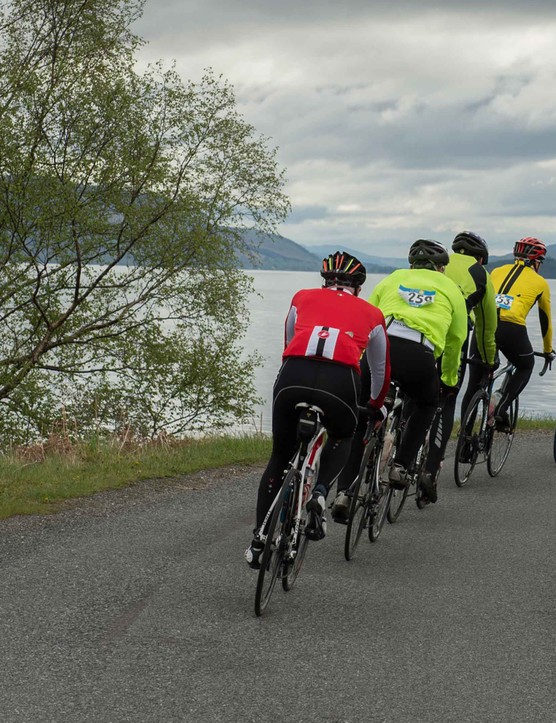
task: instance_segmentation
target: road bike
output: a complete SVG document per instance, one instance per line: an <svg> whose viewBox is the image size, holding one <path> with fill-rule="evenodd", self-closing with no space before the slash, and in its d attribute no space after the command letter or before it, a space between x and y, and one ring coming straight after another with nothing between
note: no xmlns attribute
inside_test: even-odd
<svg viewBox="0 0 556 723"><path fill-rule="evenodd" d="M500 473L508 457L517 426L519 407L519 398L514 399L508 409L509 426L505 429L497 429L494 414L498 401L504 394L511 377L516 367L509 362L488 376L487 383L474 394L462 418L457 438L454 465L454 474L456 486L462 487L468 482L480 458L486 463L488 474L493 478ZM543 376L552 363L542 353L534 352L535 356L545 357L545 363L539 375ZM465 359L467 363L485 366L482 362L475 359Z"/></svg>
<svg viewBox="0 0 556 723"><path fill-rule="evenodd" d="M411 400L405 398L404 394L396 383L392 382L390 391L391 403L391 409L386 420L384 432L385 436L382 471L381 476L382 481L387 481L389 472L394 460L395 454L400 444L406 420L409 415ZM429 430L426 437L411 465L407 469L408 484L403 490L393 489L391 495L386 517L388 522L392 524L397 521L408 497L414 497L418 508L423 509L429 502L424 492L422 482L429 446ZM437 414L441 411L437 409Z"/></svg>
<svg viewBox="0 0 556 723"><path fill-rule="evenodd" d="M369 540L373 543L378 539L385 521L392 493L388 480L384 480L381 475L381 465L385 433L385 424L377 424L371 417L368 421L363 440L364 449L358 475L346 493L351 499L344 545L344 553L346 560L352 560L364 529L367 528ZM359 407L359 414L369 414L369 409L365 407Z"/></svg>
<svg viewBox="0 0 556 723"><path fill-rule="evenodd" d="M296 450L284 474L282 484L262 524L260 537L264 544L257 581L255 600L255 614L260 617L268 605L277 582L280 578L284 592L291 590L303 564L309 539L305 533L307 522L306 503L311 495L318 472L321 452L326 438L326 431L322 423L322 410L315 405L300 403L295 406L299 415L297 425L297 445Z"/></svg>

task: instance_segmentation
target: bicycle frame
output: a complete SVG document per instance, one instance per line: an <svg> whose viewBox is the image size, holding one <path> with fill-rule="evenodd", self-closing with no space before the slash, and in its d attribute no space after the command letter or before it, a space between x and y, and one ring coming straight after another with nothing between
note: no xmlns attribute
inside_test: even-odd
<svg viewBox="0 0 556 723"><path fill-rule="evenodd" d="M516 367L509 359L503 366L483 379L480 386L470 399L462 418L455 453L454 472L456 485L461 488L468 482L481 454L481 462L486 462L489 475L494 478L500 473L507 459L515 432L519 410L519 396L514 398L507 408L509 428L497 428L494 417L498 403L493 397L497 393L503 398ZM534 352L534 356L541 356L546 359L540 375L544 375L550 366L550 361L542 353ZM465 359L466 363L482 367L489 368L478 358ZM496 382L500 382L499 388L494 390Z"/></svg>
<svg viewBox="0 0 556 723"><path fill-rule="evenodd" d="M264 545L255 596L255 611L258 616L262 615L270 600L277 580L281 580L284 591L291 590L302 566L309 539L301 527L305 524L304 507L305 493L309 493L317 472L326 432L321 420L323 412L318 407L303 403L295 406L299 414L297 425L297 447L284 473L281 484L260 529L259 536Z"/></svg>
<svg viewBox="0 0 556 723"><path fill-rule="evenodd" d="M415 460L408 466L408 486L403 490L394 490L387 515L387 519L391 523L396 522L408 496L414 497L418 508L423 509L428 502L423 495L419 479L426 460L432 421L424 441L417 453ZM389 416L393 417L393 425L396 430L395 445L399 444L405 423L404 410L404 405L411 402L405 396L398 386L394 382L395 392L394 402ZM383 475L387 475L393 457L390 453L388 461L383 470ZM438 407L434 415L440 414L441 407ZM390 431L391 425L385 431Z"/></svg>
<svg viewBox="0 0 556 723"><path fill-rule="evenodd" d="M296 407L300 412L305 409L316 415L315 421L316 427L314 434L309 440L302 438L298 441L298 445L294 454L283 474L283 480L291 469L299 469L303 489L302 493L297 495L294 533L292 541L295 546L299 535L302 508L307 498L314 479L316 475L326 435L326 430L322 424L321 419L322 412L318 407L304 403L299 403ZM260 529L265 531L279 496L280 490L278 490L264 519ZM261 541L266 543L266 533L260 532Z"/></svg>

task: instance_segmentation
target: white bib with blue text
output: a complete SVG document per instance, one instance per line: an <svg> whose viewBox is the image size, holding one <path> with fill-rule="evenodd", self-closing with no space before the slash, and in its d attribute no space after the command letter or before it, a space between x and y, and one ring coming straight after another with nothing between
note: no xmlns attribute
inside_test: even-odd
<svg viewBox="0 0 556 723"><path fill-rule="evenodd" d="M422 307L434 303L436 294L436 291L410 288L400 285L398 291L399 295L406 303L413 307Z"/></svg>

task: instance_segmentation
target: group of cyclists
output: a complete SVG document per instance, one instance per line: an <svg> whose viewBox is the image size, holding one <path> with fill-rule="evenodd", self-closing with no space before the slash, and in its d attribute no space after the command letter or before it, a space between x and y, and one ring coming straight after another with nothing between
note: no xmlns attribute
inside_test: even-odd
<svg viewBox="0 0 556 723"><path fill-rule="evenodd" d="M318 540L326 536L326 499L336 483L336 496L330 512L335 522L347 522L350 500L347 492L359 469L365 430L369 417L378 425L386 415L384 404L392 379L396 382L408 403L403 435L389 470L389 485L402 490L409 484L407 471L431 428L430 445L422 487L428 502L437 502L437 479L454 422L457 395L464 379L467 358L481 362L469 365L468 386L462 401L462 416L475 391L498 366L500 351L517 369L495 410L495 426L502 431L509 429L507 409L528 383L534 364L533 349L527 333L526 318L533 306L538 303L544 354L550 361L554 358L549 285L538 272L547 252L543 241L527 236L514 244L514 262L487 272L488 248L485 239L471 231L461 231L453 240L451 253L436 240L419 239L411 245L408 255L409 268L395 270L377 284L367 302L359 296L367 273L362 263L349 253L338 251L322 261L323 286L299 291L294 295L285 322L285 342L282 363L273 388L272 425L272 453L259 483L253 539L244 554L249 566L258 570L264 545L262 523L281 485L283 476L296 444L297 403L311 403L321 408L327 439L322 452L317 480L306 506L308 519L305 532L310 539ZM365 415L359 414L359 407L368 407Z"/></svg>

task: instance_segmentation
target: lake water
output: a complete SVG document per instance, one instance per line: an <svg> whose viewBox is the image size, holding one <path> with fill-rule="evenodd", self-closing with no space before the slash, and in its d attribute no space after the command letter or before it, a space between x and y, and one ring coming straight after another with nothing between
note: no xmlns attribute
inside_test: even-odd
<svg viewBox="0 0 556 723"><path fill-rule="evenodd" d="M276 375L280 366L284 335L284 322L293 294L299 289L320 286L320 274L311 272L262 271L249 271L248 274L254 278L255 293L251 300L251 320L244 343L248 350L257 350L264 358L264 366L256 371L255 383L258 394L264 399L264 404L256 408L253 422L254 428L270 433L272 389ZM520 406L521 414L528 416L556 417L556 365L543 377L538 377L544 360L537 359L534 372L528 385L520 397ZM536 306L528 316L528 332L535 351L542 351L542 340ZM382 279L384 275L372 274L367 277L362 293L362 298L368 298L374 286ZM550 279L549 283L553 302L553 328L556 327L554 312L556 308L556 279Z"/></svg>

